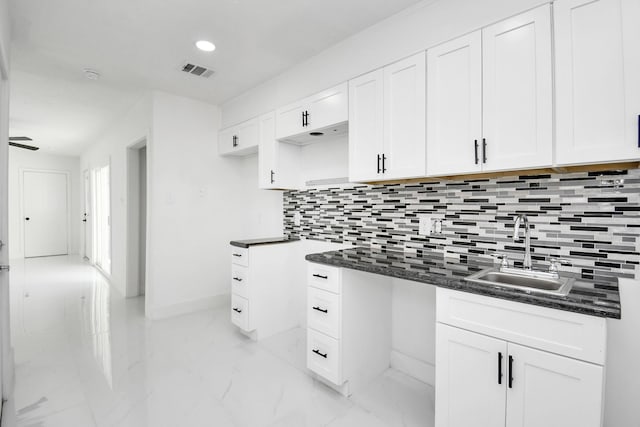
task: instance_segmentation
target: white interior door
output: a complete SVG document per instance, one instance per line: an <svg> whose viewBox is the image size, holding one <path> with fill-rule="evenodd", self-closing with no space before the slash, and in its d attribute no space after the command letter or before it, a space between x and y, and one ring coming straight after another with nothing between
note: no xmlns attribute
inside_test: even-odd
<svg viewBox="0 0 640 427"><path fill-rule="evenodd" d="M0 171L4 171L0 175L0 243L0 267L9 265L8 246L8 140L8 83L6 71L0 57ZM2 402L8 395L11 388L10 381L13 368L10 346L9 275L8 271L1 269L0 274L0 420L2 416Z"/></svg>
<svg viewBox="0 0 640 427"><path fill-rule="evenodd" d="M90 222L91 214L91 193L90 174L88 169L83 172L83 219L82 217L83 225L83 257L90 260L92 259L91 248L91 220Z"/></svg>
<svg viewBox="0 0 640 427"><path fill-rule="evenodd" d="M37 171L24 171L23 176L24 252L24 257L34 257L60 255L68 254L68 207L67 174L59 172Z"/></svg>
<svg viewBox="0 0 640 427"><path fill-rule="evenodd" d="M92 211L94 219L92 225L92 250L95 264L101 268L107 274L111 274L111 233L110 170L110 166L106 165L92 171Z"/></svg>

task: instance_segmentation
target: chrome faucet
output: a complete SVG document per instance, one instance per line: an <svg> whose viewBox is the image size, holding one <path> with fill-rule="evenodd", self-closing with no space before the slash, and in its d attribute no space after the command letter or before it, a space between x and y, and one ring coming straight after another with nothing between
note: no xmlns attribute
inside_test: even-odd
<svg viewBox="0 0 640 427"><path fill-rule="evenodd" d="M525 253L523 261L523 266L525 270L531 270L532 266L530 246L530 229L529 222L527 216L523 214L519 214L514 217L514 231L513 240L516 241L519 239L519 233L521 223L524 227L525 233Z"/></svg>

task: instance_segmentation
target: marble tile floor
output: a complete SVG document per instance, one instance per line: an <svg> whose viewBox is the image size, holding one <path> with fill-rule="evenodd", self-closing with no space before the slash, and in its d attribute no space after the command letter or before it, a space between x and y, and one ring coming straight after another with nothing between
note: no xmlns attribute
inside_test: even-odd
<svg viewBox="0 0 640 427"><path fill-rule="evenodd" d="M124 299L114 294L102 275L78 257L67 256L13 261L11 273L12 337L15 351L16 377L14 396L5 404L2 427L169 426L259 427L264 426L329 426L334 427L433 426L434 394L431 387L395 370L389 370L362 393L344 398L310 376L305 369L305 330L295 329L258 343L252 342L238 332L229 321L227 306L155 322L144 318L144 298Z"/></svg>

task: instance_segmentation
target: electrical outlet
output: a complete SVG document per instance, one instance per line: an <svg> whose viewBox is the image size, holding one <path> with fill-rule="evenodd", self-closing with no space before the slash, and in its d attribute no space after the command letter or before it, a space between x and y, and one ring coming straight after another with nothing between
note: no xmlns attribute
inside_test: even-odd
<svg viewBox="0 0 640 427"><path fill-rule="evenodd" d="M434 234L441 235L442 233L442 220L440 219L435 219L434 222L433 226Z"/></svg>
<svg viewBox="0 0 640 427"><path fill-rule="evenodd" d="M301 216L300 212L296 211L295 213L294 211L294 216L293 218L295 227L296 226L300 226L301 222Z"/></svg>
<svg viewBox="0 0 640 427"><path fill-rule="evenodd" d="M432 231L432 218L428 215L418 215L419 221L419 235L427 236L431 235Z"/></svg>

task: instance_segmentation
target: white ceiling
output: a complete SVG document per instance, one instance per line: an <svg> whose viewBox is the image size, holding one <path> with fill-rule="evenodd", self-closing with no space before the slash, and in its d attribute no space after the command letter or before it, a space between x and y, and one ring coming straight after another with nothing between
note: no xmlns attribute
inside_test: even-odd
<svg viewBox="0 0 640 427"><path fill-rule="evenodd" d="M229 0L11 0L13 22L11 135L30 135L36 144L50 151L67 154L78 154L111 122L148 89L158 89L218 104L237 95L314 55L341 40L419 1L415 0ZM202 79L181 72L180 68L186 60L215 69L215 75L209 79ZM198 51L193 43L201 38L216 43L216 51L209 54ZM81 70L86 67L97 69L103 77L97 82L85 80Z"/></svg>

